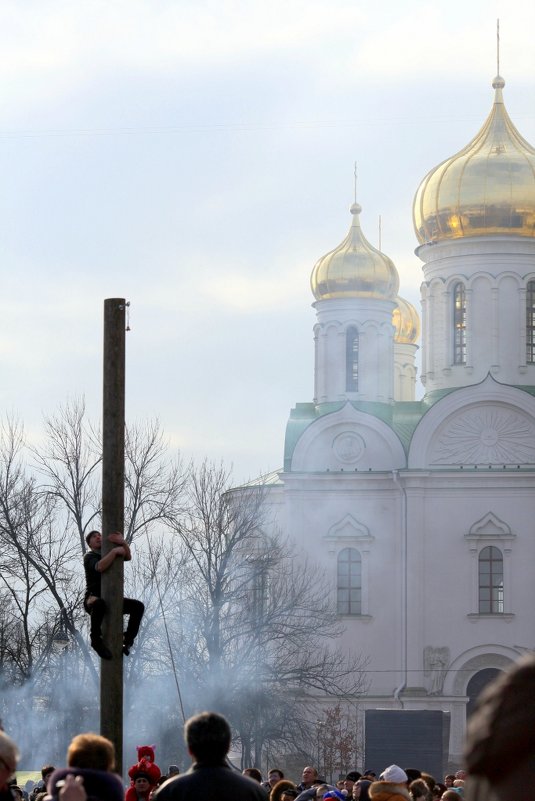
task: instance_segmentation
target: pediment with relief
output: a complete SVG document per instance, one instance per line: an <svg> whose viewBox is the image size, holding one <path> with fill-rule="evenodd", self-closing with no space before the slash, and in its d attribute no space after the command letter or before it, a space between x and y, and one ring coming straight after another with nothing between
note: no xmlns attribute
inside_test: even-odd
<svg viewBox="0 0 535 801"><path fill-rule="evenodd" d="M473 406L447 419L438 429L433 439L429 453L429 465L504 465L535 465L535 424L532 417L520 410L498 404L488 404L483 406Z"/></svg>
<svg viewBox="0 0 535 801"><path fill-rule="evenodd" d="M292 458L291 468L292 472L351 472L398 469L406 466L406 459L402 444L392 428L376 416L356 410L351 403L346 403L342 408L335 412L323 415L310 424L297 441Z"/></svg>

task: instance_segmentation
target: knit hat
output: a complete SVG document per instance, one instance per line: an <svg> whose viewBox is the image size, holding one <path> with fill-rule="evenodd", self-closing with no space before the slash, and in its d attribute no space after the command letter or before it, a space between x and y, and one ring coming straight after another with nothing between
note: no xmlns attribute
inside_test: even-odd
<svg viewBox="0 0 535 801"><path fill-rule="evenodd" d="M406 783L408 779L407 775L404 770L397 765L393 764L385 769L380 776L380 780L388 782L401 784Z"/></svg>

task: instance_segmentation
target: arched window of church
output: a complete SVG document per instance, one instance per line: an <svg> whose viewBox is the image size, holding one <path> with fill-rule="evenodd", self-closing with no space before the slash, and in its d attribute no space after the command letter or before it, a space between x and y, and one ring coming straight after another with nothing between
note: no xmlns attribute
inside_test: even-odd
<svg viewBox="0 0 535 801"><path fill-rule="evenodd" d="M454 287L453 294L454 305L453 309L454 317L454 364L466 364L466 296L465 287L462 282L457 282Z"/></svg>
<svg viewBox="0 0 535 801"><path fill-rule="evenodd" d="M362 567L361 556L358 550L353 548L345 548L338 554L337 573L337 610L338 614L349 615L361 615L362 588Z"/></svg>
<svg viewBox="0 0 535 801"><path fill-rule="evenodd" d="M527 349L526 360L528 364L535 364L535 281L528 281L526 295L526 347Z"/></svg>
<svg viewBox="0 0 535 801"><path fill-rule="evenodd" d="M359 346L359 335L356 327L352 326L347 329L346 336L346 391L358 391L358 368Z"/></svg>
<svg viewBox="0 0 535 801"><path fill-rule="evenodd" d="M479 555L479 614L503 613L504 609L503 596L503 556L500 550L494 546L487 546L482 549Z"/></svg>

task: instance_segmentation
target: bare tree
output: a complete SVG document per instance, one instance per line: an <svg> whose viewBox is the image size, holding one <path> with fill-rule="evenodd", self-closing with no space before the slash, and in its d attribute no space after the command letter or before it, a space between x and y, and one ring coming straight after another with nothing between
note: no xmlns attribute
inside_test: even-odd
<svg viewBox="0 0 535 801"><path fill-rule="evenodd" d="M168 449L158 420L141 425L134 425L127 428L125 440L125 499L126 539L130 542L143 534L150 535L155 524L166 524L178 516L182 507L182 494L185 478L184 470L179 457L173 460L169 459L167 453Z"/></svg>
<svg viewBox="0 0 535 801"><path fill-rule="evenodd" d="M231 492L230 473L223 467L204 462L199 468L191 466L185 490L187 509L172 525L189 563L189 593L183 602L190 625L186 632L186 647L181 650L186 657L192 692L228 715L241 742L243 762L260 764L262 748L269 743L293 744L301 732L304 740L310 736L311 710L321 697L355 697L365 691L364 660L338 650L334 642L342 631L323 578L313 567L300 560L297 567L292 549L275 534L268 534L269 522L265 518L265 487L259 484ZM292 721L291 731L286 723Z"/></svg>
<svg viewBox="0 0 535 801"><path fill-rule="evenodd" d="M101 453L100 435L86 419L84 399L70 401L55 414L45 418L45 439L42 447L32 449L36 467L43 477L45 482L40 489L49 497L56 500L61 506L61 510L65 515L65 526L77 532L81 554L85 551L85 536L90 528L96 525L96 521L100 514L100 475Z"/></svg>
<svg viewBox="0 0 535 801"><path fill-rule="evenodd" d="M13 607L17 609L21 636L25 644L18 663L24 677L32 674L36 657L33 643L39 641L40 620L50 622L50 605L55 606L55 618L62 619L73 635L77 632L68 613L72 605L72 561L75 550L56 526L54 499L39 490L35 478L28 473L23 458L23 429L18 423L8 420L0 427L0 556L2 567L1 576L7 592L11 595Z"/></svg>
<svg viewBox="0 0 535 801"><path fill-rule="evenodd" d="M91 527L98 527L101 509L101 457L102 449L100 431L86 419L85 400L79 399L68 403L55 414L45 418L45 438L43 446L32 449L36 467L45 480L41 488L44 493L60 502L61 511L66 515L66 525L78 532L81 554L86 550L85 536ZM183 479L183 472L180 459L170 460L167 455L167 447L158 421L128 426L125 433L125 537L130 542L136 537L150 532L154 523L165 522L178 513Z"/></svg>
<svg viewBox="0 0 535 801"><path fill-rule="evenodd" d="M80 630L87 622L82 609L83 579L81 555L86 550L85 535L89 529L98 526L100 514L101 448L97 429L87 421L84 401L69 402L55 414L45 419L45 438L42 446L25 449L22 426L8 419L0 428L0 541L2 545L0 582L10 595L17 625L18 644L13 656L22 677L29 678L46 657L58 630L66 630L77 643L96 681L97 677L89 651ZM166 448L158 423L132 428L126 439L126 518L128 539L152 534L153 526L178 512L181 487L180 460L168 460ZM33 456L33 463L28 467L28 455Z"/></svg>

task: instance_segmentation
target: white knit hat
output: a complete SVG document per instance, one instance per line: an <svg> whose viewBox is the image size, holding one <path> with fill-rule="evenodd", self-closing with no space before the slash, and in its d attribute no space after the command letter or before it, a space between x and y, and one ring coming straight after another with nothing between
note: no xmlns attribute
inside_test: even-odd
<svg viewBox="0 0 535 801"><path fill-rule="evenodd" d="M379 778L384 781L388 782L401 784L402 783L407 783L408 777L404 770L394 764L385 769L381 774Z"/></svg>

